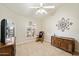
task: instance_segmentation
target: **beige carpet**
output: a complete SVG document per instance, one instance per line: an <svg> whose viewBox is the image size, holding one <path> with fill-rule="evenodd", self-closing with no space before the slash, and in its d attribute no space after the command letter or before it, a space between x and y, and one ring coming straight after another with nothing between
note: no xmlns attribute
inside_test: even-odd
<svg viewBox="0 0 79 59"><path fill-rule="evenodd" d="M47 42L42 42L44 43L38 42L30 42L25 44L19 45L17 45L16 48L16 55L19 56L71 56L71 54L64 51L53 46L51 46L51 44Z"/></svg>

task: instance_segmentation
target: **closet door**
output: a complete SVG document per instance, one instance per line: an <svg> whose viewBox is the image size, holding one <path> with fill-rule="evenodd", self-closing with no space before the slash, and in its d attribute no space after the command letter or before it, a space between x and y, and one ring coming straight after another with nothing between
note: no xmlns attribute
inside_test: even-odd
<svg viewBox="0 0 79 59"><path fill-rule="evenodd" d="M4 18L1 22L1 41L4 45L5 44L6 32L7 24L7 20L5 19Z"/></svg>

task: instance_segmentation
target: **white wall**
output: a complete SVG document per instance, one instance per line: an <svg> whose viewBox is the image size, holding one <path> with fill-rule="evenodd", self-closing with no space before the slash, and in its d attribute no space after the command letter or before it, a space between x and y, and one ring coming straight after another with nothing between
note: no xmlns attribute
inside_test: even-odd
<svg viewBox="0 0 79 59"><path fill-rule="evenodd" d="M0 20L5 19L3 18L10 20L12 20L13 21L15 25L15 28L16 32L15 30L16 39L16 43L19 43L27 41L26 40L25 33L26 35L25 31L25 27L29 26L28 25L29 20L30 21L34 21L32 22L35 23L37 27L37 31L36 31L37 33L40 29L40 20L30 18L26 17L23 16L16 13L9 9L4 6L0 5Z"/></svg>
<svg viewBox="0 0 79 59"><path fill-rule="evenodd" d="M75 38L76 41L77 39L76 46L76 50L79 51L79 42L78 44L79 40L79 27L78 29L79 25L78 27L79 23L79 4L65 4L59 8L53 16L51 14L50 18L44 20L43 27L42 27L45 32L45 39L50 42L51 40L51 36L54 35L55 32L55 35L61 36L65 36ZM59 28L56 27L56 23L57 24L59 20L61 20L62 17L66 18L64 19L70 18L71 22L73 22L73 24L74 25L70 26L70 30L68 30L64 32L63 32L57 29Z"/></svg>

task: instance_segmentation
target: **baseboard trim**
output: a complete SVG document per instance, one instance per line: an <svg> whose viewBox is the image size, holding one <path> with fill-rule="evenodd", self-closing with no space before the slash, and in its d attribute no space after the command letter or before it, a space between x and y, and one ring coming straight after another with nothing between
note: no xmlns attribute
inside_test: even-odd
<svg viewBox="0 0 79 59"><path fill-rule="evenodd" d="M16 44L16 45L20 45L25 44L30 42L34 42L36 40L25 40L25 41L17 43Z"/></svg>
<svg viewBox="0 0 79 59"><path fill-rule="evenodd" d="M47 40L43 40L50 43L52 42L48 40Z"/></svg>
<svg viewBox="0 0 79 59"><path fill-rule="evenodd" d="M35 40L25 40L25 41L17 43L15 44L17 45L21 45L31 42L35 42ZM46 42L51 44L52 43L46 40L43 40Z"/></svg>
<svg viewBox="0 0 79 59"><path fill-rule="evenodd" d="M46 42L51 44L52 43L46 40L43 40Z"/></svg>

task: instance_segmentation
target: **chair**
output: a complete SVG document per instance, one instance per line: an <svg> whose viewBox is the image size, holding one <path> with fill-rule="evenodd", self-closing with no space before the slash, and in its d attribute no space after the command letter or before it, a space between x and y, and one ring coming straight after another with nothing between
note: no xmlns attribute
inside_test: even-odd
<svg viewBox="0 0 79 59"><path fill-rule="evenodd" d="M40 41L41 42L45 41L44 40L44 32L42 31L40 31L38 37L36 38L36 42Z"/></svg>

